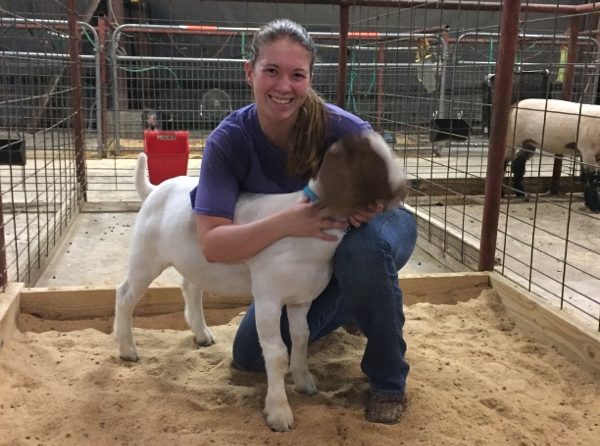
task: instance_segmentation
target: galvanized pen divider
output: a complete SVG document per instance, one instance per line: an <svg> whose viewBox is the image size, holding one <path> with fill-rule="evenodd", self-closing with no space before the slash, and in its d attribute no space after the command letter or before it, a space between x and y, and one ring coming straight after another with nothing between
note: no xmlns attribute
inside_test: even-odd
<svg viewBox="0 0 600 446"><path fill-rule="evenodd" d="M83 110L79 113L73 109L73 99L82 91L73 82L72 73L73 59L81 57L79 62L83 67L81 81L86 87L87 107L94 107L94 94L98 71L94 49L87 54L80 48L77 54L71 54L70 43L69 22L63 18L42 19L6 14L0 20L2 51L2 75L3 93L0 108L0 130L2 142L2 160L0 170L2 203L3 261L3 285L7 280L31 283L35 281L78 212L78 202L84 195L81 174L84 167L75 147L76 143L72 128L77 120L84 115ZM94 28L80 22L80 30L85 30L93 48L96 41ZM95 132L96 112L87 113L86 126Z"/></svg>

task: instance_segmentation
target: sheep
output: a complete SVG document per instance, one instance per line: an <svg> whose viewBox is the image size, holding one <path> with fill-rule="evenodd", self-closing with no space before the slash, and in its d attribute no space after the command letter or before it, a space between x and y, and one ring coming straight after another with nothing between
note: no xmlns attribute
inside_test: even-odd
<svg viewBox="0 0 600 446"><path fill-rule="evenodd" d="M331 279L333 255L344 234L342 230L330 230L339 237L337 243L308 237L287 237L276 241L245 262L232 264L210 263L205 259L198 245L194 214L190 204L189 192L198 182L190 177L176 177L153 187L145 176L146 156L139 154L134 181L142 204L134 225L127 277L116 289L114 332L120 355L123 360L138 361L138 356L132 334L132 316L135 305L150 284L166 267L173 266L183 277L182 288L185 305L185 317L199 346L209 346L216 341L205 321L202 305L202 291L227 296L254 295L259 339L264 353L268 384L264 413L268 424L274 431L287 431L293 426L293 415L285 392L284 377L288 370L288 353L280 333L280 317L283 306L287 305L290 333L293 342L289 364L297 391L312 395L318 391L307 364L308 326L306 316L312 301L321 293ZM316 178L310 180L306 190L285 194L241 194L235 210L234 223L247 223L292 206L304 197L318 197L317 205L330 207L335 217L345 217L377 200L382 202L387 210L396 206L405 198L407 191L406 176L382 137L373 131L359 135L343 137L326 151Z"/></svg>
<svg viewBox="0 0 600 446"><path fill-rule="evenodd" d="M584 196L584 204L593 212L600 212L600 105L583 104L553 99L526 99L519 102L511 108L508 120L505 161L505 165L510 162L513 175L513 186L518 197L525 197L523 182L526 163L538 148L557 154L565 154L577 149L581 153L585 183Z"/></svg>

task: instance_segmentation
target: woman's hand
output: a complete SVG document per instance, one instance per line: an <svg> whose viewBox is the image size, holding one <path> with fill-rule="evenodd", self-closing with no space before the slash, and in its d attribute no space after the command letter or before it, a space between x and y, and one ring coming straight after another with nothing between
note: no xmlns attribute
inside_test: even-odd
<svg viewBox="0 0 600 446"><path fill-rule="evenodd" d="M313 203L311 203L305 198L300 202L282 212L282 215L285 221L287 236L313 237L328 241L335 241L339 239L334 235L329 234L323 231L331 229L345 230L348 226L348 221L343 221L335 220L329 217L330 211L326 208L321 208Z"/></svg>
<svg viewBox="0 0 600 446"><path fill-rule="evenodd" d="M352 215L348 218L348 222L354 227L359 227L371 219L377 214L383 211L384 207L383 203L378 201L369 205L367 209L358 212Z"/></svg>

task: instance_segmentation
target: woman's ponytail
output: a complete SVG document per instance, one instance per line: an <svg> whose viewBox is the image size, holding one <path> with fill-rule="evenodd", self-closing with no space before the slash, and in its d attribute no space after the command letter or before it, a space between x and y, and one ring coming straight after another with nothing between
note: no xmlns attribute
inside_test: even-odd
<svg viewBox="0 0 600 446"><path fill-rule="evenodd" d="M300 110L292 132L293 144L290 148L288 159L288 173L293 177L303 179L308 179L315 176L320 166L325 149L325 140L327 128L328 115L326 107L321 97L311 88L310 89L304 103Z"/></svg>

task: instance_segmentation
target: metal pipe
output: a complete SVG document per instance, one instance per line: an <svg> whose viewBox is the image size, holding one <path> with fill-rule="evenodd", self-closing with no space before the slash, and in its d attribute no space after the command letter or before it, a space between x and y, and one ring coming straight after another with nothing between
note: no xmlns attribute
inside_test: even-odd
<svg viewBox="0 0 600 446"><path fill-rule="evenodd" d="M447 79L446 80L447 67L447 61L449 53L448 44L444 38L439 38L442 48L441 72L440 81L439 104L438 112L441 118L445 118L447 113L446 108L446 102L445 98L447 85L446 87ZM440 62L438 60L438 67Z"/></svg>
<svg viewBox="0 0 600 446"><path fill-rule="evenodd" d="M501 194L504 171L505 148L511 97L507 92L512 90L513 66L516 51L519 20L520 0L504 0L501 21L501 36L498 54L497 71L493 95L493 109L491 123L491 129L485 185L485 194L480 245L480 253L478 269L482 271L492 271L494 267Z"/></svg>
<svg viewBox="0 0 600 446"><path fill-rule="evenodd" d="M117 54L117 45L121 30L125 24L115 29L112 36L110 47L111 69L112 84L113 108L112 116L114 139L114 149L115 153L120 153L120 128L118 116L119 112L118 87Z"/></svg>
<svg viewBox="0 0 600 446"><path fill-rule="evenodd" d="M97 128L96 135L97 151L100 156L102 153L103 133L102 130L103 126L102 107L102 94L100 82L101 69L100 65L102 60L103 54L100 47L98 34L92 26L84 22L79 22L79 26L82 26L88 29L92 34L94 38L94 44L93 42L95 57L95 77L96 113L96 122Z"/></svg>
<svg viewBox="0 0 600 446"><path fill-rule="evenodd" d="M349 5L341 5L339 13L340 30L339 35L339 56L338 77L337 100L337 104L340 108L344 108L345 104L346 80L348 44L349 18Z"/></svg>
<svg viewBox="0 0 600 446"><path fill-rule="evenodd" d="M553 44L560 41L570 42L571 37L552 34L525 34L520 31L517 37L517 42L525 42L536 41L536 43L545 43L542 41L549 41L548 44ZM468 32L460 35L456 40L456 45L460 44L463 40L469 43L477 43L477 39L470 40L465 38L468 36L485 37L487 41L491 37L500 37L502 33L494 32ZM596 45L599 52L600 50L600 42L596 38L578 33L577 40L586 40Z"/></svg>
<svg viewBox="0 0 600 446"><path fill-rule="evenodd" d="M116 35L115 40L119 40L121 34L125 32L130 32L164 34L181 34L204 35L239 35L243 34L252 35L260 28L236 27L224 27L212 25L165 25L143 24L125 24L116 28L114 34ZM408 38L433 36L437 36L437 34L424 30L423 32L401 33L391 33L387 32L383 33L376 31L348 31L347 35L349 40L371 40L375 41L402 38ZM340 33L336 32L314 31L310 31L309 34L313 39L334 40L339 39Z"/></svg>
<svg viewBox="0 0 600 446"><path fill-rule="evenodd" d="M384 95L385 91L384 84L384 70L382 66L377 67L376 84L376 120L375 127L376 131L382 132L383 130L382 121L384 109ZM379 43L377 50L377 60L378 64L385 66L385 43Z"/></svg>
<svg viewBox="0 0 600 446"><path fill-rule="evenodd" d="M72 99L72 110L73 112L72 123L75 147L76 167L77 177L80 188L80 193L85 202L87 199L87 186L86 169L84 149L83 119L82 112L81 87L80 39L78 25L77 13L75 7L75 0L69 0L68 4L69 16L69 47L71 74L71 83L73 88Z"/></svg>
<svg viewBox="0 0 600 446"><path fill-rule="evenodd" d="M577 47L579 28L579 17L571 17L568 44L567 63L562 91L562 99L569 101L572 99L572 93L574 82L574 65L576 61L577 53Z"/></svg>
<svg viewBox="0 0 600 446"><path fill-rule="evenodd" d="M449 0L442 1L438 0L283 0L278 3L298 4L327 5L336 4L342 6L359 6L393 8L412 8L457 10L499 11L506 8L506 4L501 2L488 2ZM575 14L582 14L600 11L600 2L595 2L581 5L534 4L528 3L519 6L519 11L523 12L546 13ZM264 0L243 0L247 3L264 2ZM222 0L225 1L241 1L239 0Z"/></svg>
<svg viewBox="0 0 600 446"><path fill-rule="evenodd" d="M99 81L100 87L100 112L101 120L98 124L98 131L101 132L101 145L99 148L99 157L106 157L106 147L108 130L107 125L108 119L107 115L108 103L107 97L108 81L107 69L106 64L107 36L109 25L105 17L98 17L98 29L99 43L100 77Z"/></svg>
<svg viewBox="0 0 600 446"><path fill-rule="evenodd" d="M211 62L244 64L246 60L238 59L201 58L180 57L176 58L169 57L117 56L119 61L131 61L166 62ZM367 67L413 67L415 66L414 62L386 62L382 63L376 62L359 62L353 63L349 62L346 66ZM326 62L315 62L315 67L338 67L340 63ZM465 62L466 64L471 65L477 64L475 60L472 62ZM536 66L540 63L522 64Z"/></svg>
<svg viewBox="0 0 600 446"><path fill-rule="evenodd" d="M2 51L2 57L14 57L19 58L30 57L33 59L65 59L65 60L70 58L69 54L51 53L42 52L18 51ZM88 55L80 55L81 60L93 60L96 56Z"/></svg>
<svg viewBox="0 0 600 446"><path fill-rule="evenodd" d="M567 63L562 91L562 98L568 101L572 101L572 96L574 81L574 75L577 52L577 46L579 35L579 16L571 17L567 58ZM563 159L563 154L557 154L554 159L551 185L550 190L551 195L558 195L560 188L560 179L562 171Z"/></svg>

